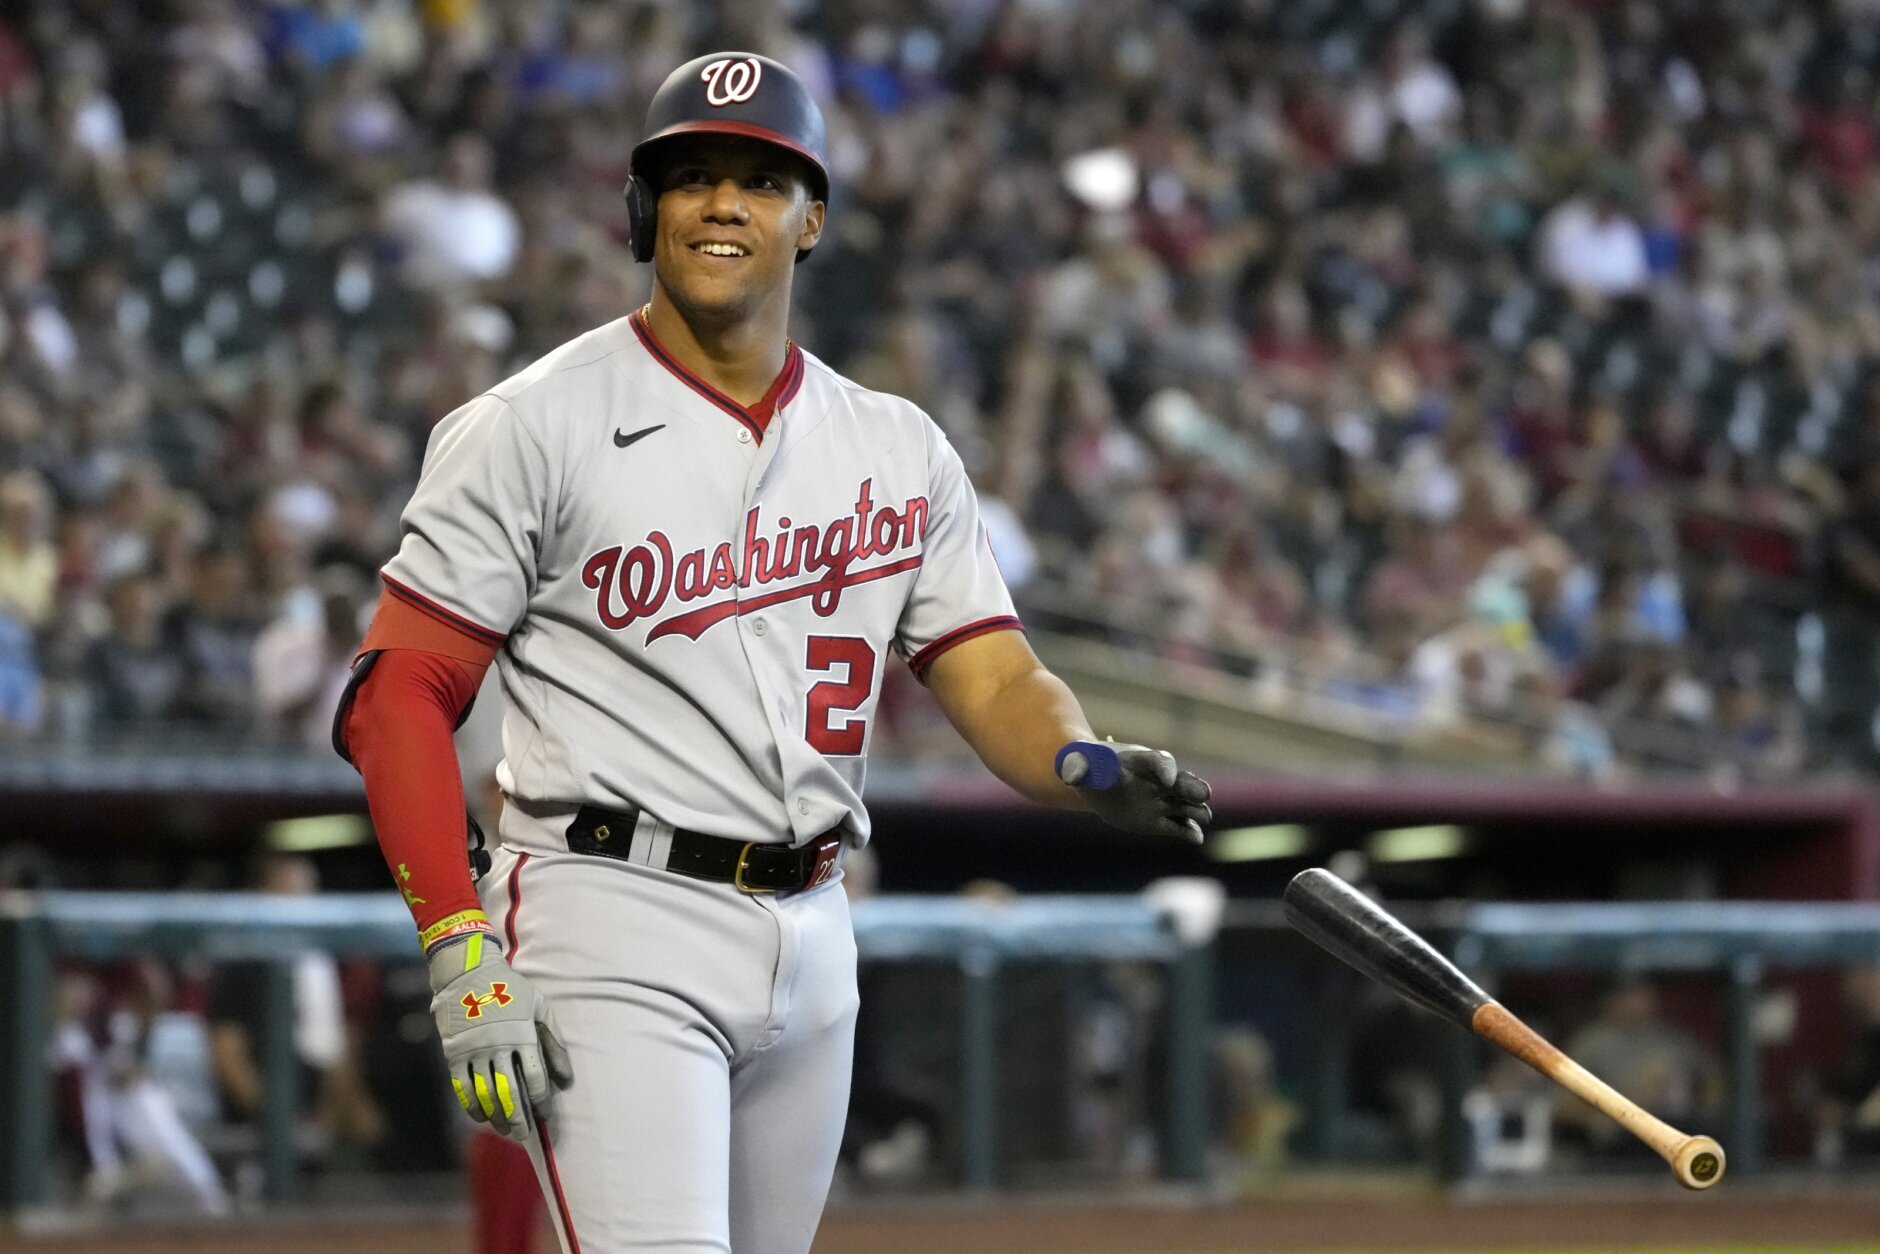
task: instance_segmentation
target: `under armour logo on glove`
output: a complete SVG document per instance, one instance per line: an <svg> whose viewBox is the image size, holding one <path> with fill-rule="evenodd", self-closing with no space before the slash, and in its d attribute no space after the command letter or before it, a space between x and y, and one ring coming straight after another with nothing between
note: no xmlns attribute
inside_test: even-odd
<svg viewBox="0 0 1880 1254"><path fill-rule="evenodd" d="M507 1006L513 999L507 990L509 986L504 982L492 982L489 994L477 995L474 990L465 993L460 1002L465 1009L467 1019L476 1019L481 1017L483 1007L488 1005Z"/></svg>
<svg viewBox="0 0 1880 1254"><path fill-rule="evenodd" d="M706 101L716 108L747 101L754 95L762 76L762 66L754 57L735 60L723 60L714 62L703 69L700 76L707 84Z"/></svg>
<svg viewBox="0 0 1880 1254"><path fill-rule="evenodd" d="M496 945L480 930L440 944L427 954L427 966L434 994L432 1004L454 1090L467 1115L518 1141L526 1138L536 1116L547 1117L554 1092L573 1083L572 1069L545 998L527 976L511 968Z"/></svg>

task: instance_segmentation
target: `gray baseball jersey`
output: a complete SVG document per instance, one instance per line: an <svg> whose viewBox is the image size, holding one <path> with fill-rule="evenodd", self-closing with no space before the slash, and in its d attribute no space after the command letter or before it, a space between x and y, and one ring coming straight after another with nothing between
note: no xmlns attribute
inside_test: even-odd
<svg viewBox="0 0 1880 1254"><path fill-rule="evenodd" d="M659 347L638 312L580 337L446 417L432 433L420 483L405 512L402 548L384 570L389 589L441 610L487 640L508 639L498 659L509 703L500 780L507 796L533 802L639 806L668 823L742 840L798 843L844 822L860 844L870 831L860 792L881 671L892 648L919 672L944 649L982 632L1018 626L959 458L937 427L911 402L861 388L792 346L767 434L741 407L689 373Z"/></svg>

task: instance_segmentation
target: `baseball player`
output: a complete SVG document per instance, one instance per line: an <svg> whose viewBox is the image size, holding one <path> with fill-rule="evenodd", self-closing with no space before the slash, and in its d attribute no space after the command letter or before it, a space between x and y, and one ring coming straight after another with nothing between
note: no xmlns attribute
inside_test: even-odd
<svg viewBox="0 0 1880 1254"><path fill-rule="evenodd" d="M809 1249L831 1179L846 1110L857 999L854 941L839 866L871 833L861 787L884 665L898 653L995 775L1038 802L1087 809L1130 831L1199 841L1210 816L1207 784L1146 747L1097 747L1076 698L1032 655L992 556L960 458L912 403L854 385L786 338L793 269L819 242L829 193L823 118L798 78L769 58L731 51L680 66L655 95L627 186L633 255L655 267L648 305L575 339L446 417L433 432L376 615L335 722L336 746L360 768L384 853L419 928L456 1095L472 1117L527 1142L565 1250L801 1254ZM463 796L450 735L493 661L507 694L498 840L465 869Z"/></svg>

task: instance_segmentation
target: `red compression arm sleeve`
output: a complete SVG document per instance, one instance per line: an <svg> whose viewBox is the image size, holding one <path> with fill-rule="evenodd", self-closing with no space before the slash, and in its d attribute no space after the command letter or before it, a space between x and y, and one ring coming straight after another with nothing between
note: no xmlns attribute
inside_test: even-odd
<svg viewBox="0 0 1880 1254"><path fill-rule="evenodd" d="M464 792L452 731L477 692L495 650L388 596L383 598L363 649L379 653L353 693L342 726L345 745L365 782L368 804L381 848L426 945L462 929L486 923L467 866ZM457 639L438 639L439 629L455 633Z"/></svg>

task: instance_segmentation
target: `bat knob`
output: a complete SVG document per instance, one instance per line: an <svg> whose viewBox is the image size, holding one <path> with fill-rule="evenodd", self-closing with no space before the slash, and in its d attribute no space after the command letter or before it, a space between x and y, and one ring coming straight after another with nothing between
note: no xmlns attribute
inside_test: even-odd
<svg viewBox="0 0 1880 1254"><path fill-rule="evenodd" d="M1060 779L1068 785L1094 790L1103 790L1114 786L1121 777L1121 764L1116 748L1111 744L1089 741L1073 741L1062 747L1057 754L1055 764Z"/></svg>
<svg viewBox="0 0 1880 1254"><path fill-rule="evenodd" d="M1671 1159L1672 1170L1680 1184L1689 1189L1696 1190L1708 1189L1720 1181L1725 1173L1726 1159L1724 1151L1718 1142L1708 1136L1691 1136L1678 1146Z"/></svg>

